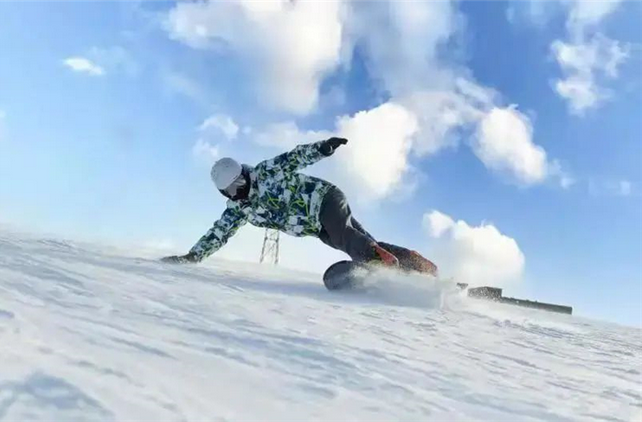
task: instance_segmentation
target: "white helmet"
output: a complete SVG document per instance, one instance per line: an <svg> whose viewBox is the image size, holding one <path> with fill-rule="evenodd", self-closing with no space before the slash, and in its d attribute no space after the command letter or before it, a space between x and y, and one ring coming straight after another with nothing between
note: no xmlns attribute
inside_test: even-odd
<svg viewBox="0 0 642 422"><path fill-rule="evenodd" d="M230 186L242 173L242 166L232 158L225 157L217 161L213 166L211 170L211 177L218 190L224 190Z"/></svg>

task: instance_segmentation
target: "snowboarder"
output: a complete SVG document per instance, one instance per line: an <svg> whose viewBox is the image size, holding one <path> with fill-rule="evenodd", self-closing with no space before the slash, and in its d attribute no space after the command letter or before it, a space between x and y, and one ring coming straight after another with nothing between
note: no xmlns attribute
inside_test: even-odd
<svg viewBox="0 0 642 422"><path fill-rule="evenodd" d="M400 266L405 269L436 274L436 266L416 252L394 245L376 241L353 216L345 194L330 182L297 172L305 167L332 155L339 146L347 144L348 139L333 137L326 140L297 146L292 150L260 163L253 167L239 163L231 158L221 158L211 168L211 178L221 194L228 198L227 207L220 218L206 234L202 236L186 255L164 257L162 261L172 263L197 263L219 250L238 229L247 222L257 226L281 231L294 236L315 236L330 247L343 251L357 262L382 264L386 266Z"/></svg>

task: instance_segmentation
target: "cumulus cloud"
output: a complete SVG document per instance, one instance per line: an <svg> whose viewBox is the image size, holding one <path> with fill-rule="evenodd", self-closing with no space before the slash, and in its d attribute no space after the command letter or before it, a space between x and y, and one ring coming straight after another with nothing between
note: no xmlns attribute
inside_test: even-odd
<svg viewBox="0 0 642 422"><path fill-rule="evenodd" d="M138 64L127 50L121 46L99 47L94 46L88 51L87 56L89 60L98 65L106 71L113 73L122 72L130 76L134 76L137 75L140 69Z"/></svg>
<svg viewBox="0 0 642 422"><path fill-rule="evenodd" d="M101 76L105 75L105 70L100 66L96 64L90 60L84 57L75 56L77 57L69 57L63 61L64 65L71 69L72 71L80 73L84 73L93 76Z"/></svg>
<svg viewBox="0 0 642 422"><path fill-rule="evenodd" d="M240 129L234 120L230 116L223 114L214 114L205 119L197 128L199 136L192 148L192 152L195 158L204 163L210 165L220 158L220 142L225 140L228 141L236 139L239 133Z"/></svg>
<svg viewBox="0 0 642 422"><path fill-rule="evenodd" d="M419 155L434 153L445 147L456 146L462 130L469 127L477 129L470 144L475 154L487 168L523 185L530 185L542 183L548 179L556 179L563 188L569 188L574 182L569 173L555 160L549 160L544 149L533 141L533 128L531 120L514 106L502 107L497 99L498 93L465 80L460 80L452 91L433 91L417 93L407 99L409 109L414 111L419 122L419 128L413 139L413 151Z"/></svg>
<svg viewBox="0 0 642 422"><path fill-rule="evenodd" d="M337 163L331 177L347 189L358 193L357 198L362 202L378 201L388 197L411 193L417 182L417 173L411 162L412 151L418 156L432 154L449 145L455 146L457 137L449 135L464 127L477 128L475 138L469 143L476 155L487 168L523 185L530 185L552 180L557 181L562 188L567 189L575 183L571 175L565 171L557 160L549 160L544 149L533 142L533 129L530 120L514 107L498 108L493 106L494 95L491 91L466 85L467 95L460 90L449 92L422 92L406 99L404 104L390 101L369 110L339 117L331 131L303 131L293 121L274 124L253 134L255 142L261 145L289 149L299 144L312 142L328 138L334 134L349 138L349 144L338 153L333 162Z"/></svg>
<svg viewBox="0 0 642 422"><path fill-rule="evenodd" d="M598 25L609 15L615 11L623 0L602 0L598 1L574 0L565 2L569 8L569 13L566 25L571 36L575 39L580 39L584 37L586 32Z"/></svg>
<svg viewBox="0 0 642 422"><path fill-rule="evenodd" d="M472 226L462 220L456 221L451 217L435 210L424 214L423 224L430 237L436 240L435 257L440 264L441 276L452 277L457 281L477 285L505 286L509 284L520 280L524 270L525 258L515 239L503 234L492 224L483 223L479 226Z"/></svg>
<svg viewBox="0 0 642 422"><path fill-rule="evenodd" d="M480 86L466 79L458 78L449 89L419 91L404 97L399 101L416 115L419 127L416 135L413 139L413 152L420 156L435 154L444 148L457 146L460 135L459 130L476 124L484 117L487 110L492 107L497 98L497 94L491 90Z"/></svg>
<svg viewBox="0 0 642 422"><path fill-rule="evenodd" d="M538 26L542 26L547 23L553 14L562 7L561 2L536 0L522 0L508 3L506 14L508 21L516 25L520 25L523 23L531 23Z"/></svg>
<svg viewBox="0 0 642 422"><path fill-rule="evenodd" d="M283 110L303 114L313 110L318 101L319 87L325 76L342 65L349 66L356 46L362 46L367 52L368 70L384 89L395 97L412 94L422 90L441 89L454 82L457 77L450 66L439 64L438 50L461 26L461 19L454 2L382 2L363 4L359 2L294 2L280 0L271 2L253 2L243 1L221 2L209 1L178 4L169 14L166 24L170 37L198 49L233 52L254 66L258 71L255 76L260 80L260 93L269 99L273 105ZM385 22L385 25L373 25L372 22Z"/></svg>
<svg viewBox="0 0 642 422"><path fill-rule="evenodd" d="M611 96L610 92L602 86L609 79L616 79L618 75L618 69L626 60L629 56L630 47L615 40L611 40L595 30L602 21L616 9L620 2L619 0L611 0L597 2L576 0L568 3L569 7L569 13L567 21L567 27L569 34L570 41L555 40L551 46L551 50L563 73L563 78L556 80L553 85L556 92L568 102L570 112L577 115L583 115L587 110L596 108Z"/></svg>
<svg viewBox="0 0 642 422"><path fill-rule="evenodd" d="M478 127L477 135L473 145L473 150L480 160L490 169L501 172L508 172L520 182L526 184L541 183L547 176L548 163L546 153L543 149L532 142L532 134L533 130L530 121L515 108L493 108L481 121Z"/></svg>
<svg viewBox="0 0 642 422"><path fill-rule="evenodd" d="M200 137L195 143L192 148L192 153L195 158L209 165L213 164L220 156L219 147L210 143Z"/></svg>
<svg viewBox="0 0 642 422"><path fill-rule="evenodd" d="M564 190L570 188L575 182L574 178L563 168L559 161L549 159L545 150L533 142L533 127L529 118L518 110L514 105L506 108L493 107L481 118L477 126L476 135L471 143L474 153L484 164L490 170L499 173L524 186L542 183L548 180L556 181Z"/></svg>
<svg viewBox="0 0 642 422"><path fill-rule="evenodd" d="M231 140L235 139L239 132L239 127L231 117L223 114L216 114L207 118L199 127L199 131L204 132L214 132L223 134L226 139Z"/></svg>
<svg viewBox="0 0 642 422"><path fill-rule="evenodd" d="M605 86L609 80L617 79L619 67L629 58L630 46L608 38L599 32L600 26L623 2L622 0L563 0L555 1L526 0L510 3L507 10L507 19L516 24L522 24L520 18L525 17L527 21L543 26L556 12L566 12L566 39L555 40L551 45L551 53L561 68L562 77L553 81L552 86L556 93L567 102L569 110L572 114L583 116L588 110L597 108L613 95Z"/></svg>
<svg viewBox="0 0 642 422"><path fill-rule="evenodd" d="M105 76L108 72L113 73L122 71L130 75L135 75L139 71L138 66L127 50L119 46L113 46L106 48L92 47L86 55L70 57L62 61L65 65L75 72L84 73L93 76Z"/></svg>
<svg viewBox="0 0 642 422"><path fill-rule="evenodd" d="M603 78L614 79L618 77L618 68L629 56L629 47L598 34L592 37L590 41L570 44L557 40L550 47L566 78L555 81L554 87L557 93L568 101L571 112L581 116L586 110L596 107L610 96L609 92L600 86L599 80Z"/></svg>
<svg viewBox="0 0 642 422"><path fill-rule="evenodd" d="M350 147L340 156L345 165L343 168L348 172L351 178L360 181L369 199L380 199L388 195L400 186L405 176L409 170L408 153L411 147L411 140L418 130L418 122L415 114L400 105L393 102L389 102L370 110L360 112L351 117L342 117L337 121L337 132L350 140Z"/></svg>
<svg viewBox="0 0 642 422"><path fill-rule="evenodd" d="M395 96L402 96L422 90L435 88L440 89L454 81L453 68L439 61L439 48L449 41L462 26L460 17L454 2L447 1L437 2L415 2L394 1L390 2L351 2L350 17L346 24L349 35L349 42L363 46L368 53L367 58L370 72L384 84L385 89Z"/></svg>
<svg viewBox="0 0 642 422"><path fill-rule="evenodd" d="M166 24L171 37L194 48L220 50L230 49L256 68L263 99L278 108L295 113L304 114L315 108L319 95L319 85L325 75L340 64L342 29L341 19L343 2L291 2L287 0L277 0L268 2L248 1L226 2L210 1L178 4L170 11Z"/></svg>
<svg viewBox="0 0 642 422"><path fill-rule="evenodd" d="M567 30L572 39L580 39L585 36L587 32L594 30L600 25L603 20L614 12L624 0L563 0L553 1L531 0L522 0L509 3L507 9L507 18L512 22L516 24L522 23L524 17L528 22L538 25L543 25L553 17L556 13L563 12L567 13L566 26Z"/></svg>
<svg viewBox="0 0 642 422"><path fill-rule="evenodd" d="M456 50L456 34L462 27L461 18L453 2L392 2L372 4L358 4L354 7L348 27L353 41L364 46L368 52L369 69L381 82L383 86L393 97L391 101L402 106L415 123L410 132L393 138L386 143L394 151L401 151L404 159L394 160L398 164L408 166L410 151L420 157L434 154L447 147L456 147L467 130L477 127L478 141L473 144L477 156L492 170L507 170L508 174L527 184L541 183L550 175L563 173L559 168L555 173L547 170L554 164L548 162L543 148L534 144L532 137L532 126L528 117L516 111L503 113L492 111L502 109L501 96L493 90L479 85L467 76L465 71L443 60L439 53L445 45ZM398 185L402 177L386 177L394 183L380 185L385 187ZM570 186L570 178L564 173L562 185ZM387 175L404 175L404 171L394 170ZM392 190L387 188L375 196L379 197ZM372 25L372 22L385 22L387 25Z"/></svg>

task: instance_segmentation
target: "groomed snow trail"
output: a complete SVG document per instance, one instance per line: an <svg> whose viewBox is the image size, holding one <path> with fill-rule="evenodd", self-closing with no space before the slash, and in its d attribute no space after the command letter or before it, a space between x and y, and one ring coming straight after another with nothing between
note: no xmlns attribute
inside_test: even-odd
<svg viewBox="0 0 642 422"><path fill-rule="evenodd" d="M148 259L129 257L110 249L0 231L0 421L92 421L159 420L166 421L337 420L642 421L642 330L572 317L470 300L429 280L402 278L381 282L374 291L348 294L327 292L316 275L212 259L202 266L170 266Z"/></svg>

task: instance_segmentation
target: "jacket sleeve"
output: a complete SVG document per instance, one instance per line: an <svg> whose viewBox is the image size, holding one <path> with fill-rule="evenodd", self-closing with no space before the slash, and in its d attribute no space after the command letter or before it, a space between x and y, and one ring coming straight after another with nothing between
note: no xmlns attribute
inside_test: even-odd
<svg viewBox="0 0 642 422"><path fill-rule="evenodd" d="M202 236L196 244L191 248L190 253L194 255L196 262L199 262L213 254L226 244L229 239L247 222L247 214L241 208L233 206L229 206L223 213L220 219L216 221L206 234Z"/></svg>
<svg viewBox="0 0 642 422"><path fill-rule="evenodd" d="M325 140L312 143L299 145L292 150L260 163L262 167L269 171L277 171L282 170L286 172L293 172L302 169L315 163L327 157L320 152L320 147Z"/></svg>

